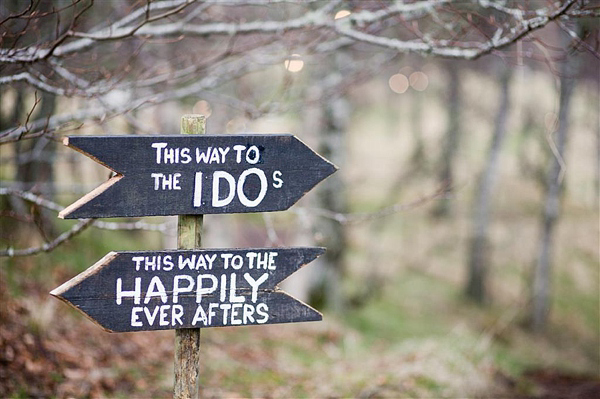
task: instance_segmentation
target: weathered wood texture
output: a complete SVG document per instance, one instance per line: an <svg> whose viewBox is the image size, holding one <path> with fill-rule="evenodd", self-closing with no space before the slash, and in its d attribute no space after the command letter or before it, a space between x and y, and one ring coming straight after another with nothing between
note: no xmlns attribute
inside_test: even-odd
<svg viewBox="0 0 600 399"><path fill-rule="evenodd" d="M201 357L200 352L200 329L182 329L176 331L175 347L174 350L175 354L174 373L175 377L174 388L174 399L195 399L199 397L200 388L199 383L200 361Z"/></svg>
<svg viewBox="0 0 600 399"><path fill-rule="evenodd" d="M66 139L65 144L113 170L117 175L65 209L59 216L64 218L119 217L279 211L287 209L318 183L336 171L335 166L314 152L296 137L289 134L248 134L244 135L183 135L161 136L73 136Z"/></svg>
<svg viewBox="0 0 600 399"><path fill-rule="evenodd" d="M322 320L320 313L282 291L276 286L284 279L325 252L325 248L313 247L194 250L112 252L87 270L54 290L51 294L71 304L108 331L121 332L284 323Z"/></svg>
<svg viewBox="0 0 600 399"><path fill-rule="evenodd" d="M178 329L175 333L174 364L174 399L183 399L198 398L200 390L199 379L201 354L200 349L200 329L186 329ZM179 249L200 249L202 244L203 215L179 215L177 237ZM181 119L180 134L206 134L206 117L202 115L184 115Z"/></svg>

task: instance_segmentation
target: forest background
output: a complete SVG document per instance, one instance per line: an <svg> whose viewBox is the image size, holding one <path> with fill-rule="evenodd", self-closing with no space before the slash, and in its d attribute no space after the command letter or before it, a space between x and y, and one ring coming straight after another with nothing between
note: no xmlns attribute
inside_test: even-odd
<svg viewBox="0 0 600 399"><path fill-rule="evenodd" d="M177 134L183 114L205 114L208 134L291 132L341 168L286 212L205 216L203 242L206 248L317 245L329 248L325 255L288 279L282 288L324 312L324 322L202 330L201 392L204 397L596 397L600 391L600 208L600 8L594 1L305 1L259 0L119 2L4 0L0 7L0 397L170 397L173 384L173 332L108 334L47 293L85 269L110 251L175 249L176 217L58 221L57 212L110 177L108 169L60 144L65 135L132 134Z"/></svg>

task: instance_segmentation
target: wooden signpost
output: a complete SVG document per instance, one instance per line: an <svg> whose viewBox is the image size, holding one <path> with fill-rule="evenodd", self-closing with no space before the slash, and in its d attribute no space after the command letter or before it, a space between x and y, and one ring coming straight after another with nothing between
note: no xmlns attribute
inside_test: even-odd
<svg viewBox="0 0 600 399"><path fill-rule="evenodd" d="M74 306L107 331L122 332L249 325L315 321L322 320L322 314L280 290L277 284L303 266L325 252L325 248L309 247L305 248L276 248L123 252L111 252L91 267L51 292L55 296Z"/></svg>
<svg viewBox="0 0 600 399"><path fill-rule="evenodd" d="M200 342L201 328L182 328L175 330L174 357L174 399L200 398L200 388L199 379L201 359ZM198 249L202 247L202 237L203 215L178 215L177 244L179 249ZM181 119L180 134L204 134L206 130L206 118L202 115L184 115Z"/></svg>
<svg viewBox="0 0 600 399"><path fill-rule="evenodd" d="M200 328L284 323L322 320L322 314L280 290L276 284L325 252L323 247L201 250L202 214L277 211L286 210L318 183L336 171L337 167L318 155L292 134L205 135L205 118L200 115L187 115L181 118L181 135L165 136L70 136L63 143L115 171L115 176L60 212L59 218L82 218L178 215L178 250L166 251L112 252L82 273L53 290L51 294L80 310L108 332L124 332L175 329L175 375L174 398L197 398L200 354Z"/></svg>
<svg viewBox="0 0 600 399"><path fill-rule="evenodd" d="M69 219L76 218L134 216L177 215L278 211L287 209L318 183L336 171L336 167L314 152L296 137L289 134L246 134L242 135L104 136L72 136L65 139L65 144L113 170L117 174L105 183L63 210L58 217Z"/></svg>

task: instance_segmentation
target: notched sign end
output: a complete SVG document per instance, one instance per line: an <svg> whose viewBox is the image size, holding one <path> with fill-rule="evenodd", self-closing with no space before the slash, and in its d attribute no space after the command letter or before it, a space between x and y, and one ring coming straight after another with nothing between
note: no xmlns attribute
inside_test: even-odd
<svg viewBox="0 0 600 399"><path fill-rule="evenodd" d="M117 174L108 180L64 209L58 213L58 217L62 219L75 219L85 217L90 217L85 215L82 216L77 213L77 209L78 210L111 187L125 176L121 174Z"/></svg>
<svg viewBox="0 0 600 399"><path fill-rule="evenodd" d="M92 206L84 206L106 191L125 176L118 170L118 166L112 165L105 160L107 154L114 150L114 145L105 148L107 145L106 137L98 136L67 136L62 139L64 145L82 154L96 162L113 171L115 175L105 182L61 211L58 216L60 219L74 219L81 218L96 217L97 209L91 210Z"/></svg>
<svg viewBox="0 0 600 399"><path fill-rule="evenodd" d="M282 309L284 309L285 316L275 323L288 323L305 322L322 321L323 317L323 314L309 305L295 298L286 292L276 288L275 293L277 299L272 302L279 302ZM276 309L272 314L276 319L279 313Z"/></svg>
<svg viewBox="0 0 600 399"><path fill-rule="evenodd" d="M68 289L62 287L71 282L69 281L64 284L52 290L49 294L61 301L76 309L82 313L87 319L91 321L96 325L103 329L104 331L109 333L113 333L118 332L108 328L100 323L84 311L78 306L70 302L69 300L62 296Z"/></svg>

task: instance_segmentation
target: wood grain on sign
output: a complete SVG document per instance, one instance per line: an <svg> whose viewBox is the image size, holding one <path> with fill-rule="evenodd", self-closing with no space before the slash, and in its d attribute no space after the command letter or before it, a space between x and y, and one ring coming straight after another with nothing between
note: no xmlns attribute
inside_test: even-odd
<svg viewBox="0 0 600 399"><path fill-rule="evenodd" d="M184 135L162 136L73 136L65 139L65 144L97 161L115 172L115 176L59 213L60 218L120 217L277 211L287 209L318 183L336 171L337 167L314 152L296 137L289 134L247 134L243 135Z"/></svg>
<svg viewBox="0 0 600 399"><path fill-rule="evenodd" d="M284 323L322 320L322 315L316 310L283 292L276 286L284 279L325 252L325 248L311 247L277 248L111 252L88 269L51 292L55 296L79 309L105 330L119 332Z"/></svg>

